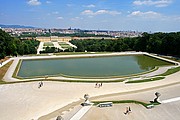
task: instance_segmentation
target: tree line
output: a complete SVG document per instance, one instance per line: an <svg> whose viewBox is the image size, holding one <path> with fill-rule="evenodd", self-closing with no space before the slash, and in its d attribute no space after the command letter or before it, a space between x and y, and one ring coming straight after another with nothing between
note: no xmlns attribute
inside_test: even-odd
<svg viewBox="0 0 180 120"><path fill-rule="evenodd" d="M81 52L87 51L98 52L112 52L131 51L140 51L153 53L167 55L171 55L175 56L180 57L180 32L164 33L159 32L159 33L150 34L148 33L143 33L141 37L129 38L120 38L117 40L103 40L105 39L99 40L75 40L69 41L73 44L77 46L77 47L76 51Z"/></svg>
<svg viewBox="0 0 180 120"><path fill-rule="evenodd" d="M166 55L170 55L180 57L180 32L164 33L159 32L159 33L150 34L148 33L143 33L141 37L129 38L120 38L117 40L111 40L113 39L105 40L104 39L98 40L91 40L93 39L85 40L71 40L70 42L78 47L75 51L80 52L88 51L97 52L111 52L132 51L140 51L154 53ZM33 40L20 40L19 38L10 36L9 34L5 32L0 29L0 59L10 55L13 56L29 54L34 54L37 52L37 48L39 44L39 41ZM45 51L51 52L55 51L56 52L60 52L62 51L55 49L57 48L47 48L47 50ZM74 49L70 50L68 49L65 51L74 51Z"/></svg>
<svg viewBox="0 0 180 120"><path fill-rule="evenodd" d="M5 32L0 29L0 59L4 58L6 56L15 56L20 55L31 54L35 54L37 52L37 48L39 44L39 41L33 40L21 40L18 38L13 37L9 35L9 34Z"/></svg>

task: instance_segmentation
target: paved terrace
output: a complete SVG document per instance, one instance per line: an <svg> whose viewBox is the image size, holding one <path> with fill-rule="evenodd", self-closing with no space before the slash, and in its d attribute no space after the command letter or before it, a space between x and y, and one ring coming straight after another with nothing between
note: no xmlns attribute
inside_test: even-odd
<svg viewBox="0 0 180 120"><path fill-rule="evenodd" d="M154 93L157 89L165 87L172 86L172 88L160 90L165 94L162 94L162 100L168 100L172 98L177 98L180 96L179 92L179 86L180 82L179 80L180 76L180 72L167 76L164 80L155 81L146 83L130 84L124 84L123 82L111 83L103 83L103 87L99 88L95 88L95 83L76 83L58 82L54 82L48 81L44 82L44 86L42 88L38 88L38 82L22 83L14 84L0 85L0 97L1 95L0 104L0 112L1 120L30 120L34 119L35 120L39 118L39 120L51 120L61 114L58 110L54 115L53 113L57 110L62 108L64 111L69 110L64 108L65 106L69 105L73 108L72 104L76 101L82 101L83 95L87 93L92 97L105 96L113 94L117 94L125 95L119 98L122 99L132 99L146 101L146 102L154 98ZM151 111L143 113L144 109L139 113L142 115L142 119L147 119L147 117L143 114L148 114L154 116L158 115L162 120L164 117L163 111L171 108L172 112L171 111L172 115L169 115L167 111L166 113L173 118L173 114L177 119L179 114L174 108L179 105L177 101L177 104L173 104L172 106L167 103L167 106L163 107L164 105L158 109L155 108L155 112L152 113ZM133 113L136 109L136 115L139 115L138 111L141 110L135 104L132 107ZM147 95L147 90L154 90L148 94ZM122 114L126 105L122 107ZM139 93L144 91L145 95ZM11 58L19 60L21 58ZM169 89L173 90L169 94ZM86 119L86 114L84 118L81 119ZM13 64L16 65L15 62L14 60ZM112 99L116 97L113 95ZM134 119L132 118L126 118L127 119ZM130 93L134 93L134 95L130 94ZM106 97L104 100L108 100ZM13 81L12 79L8 81ZM129 98L127 95L129 93ZM48 57L50 56L45 56Z"/></svg>
<svg viewBox="0 0 180 120"><path fill-rule="evenodd" d="M40 50L41 51L45 50L43 48L44 42L40 42L39 46L37 50L37 54L40 54Z"/></svg>
<svg viewBox="0 0 180 120"><path fill-rule="evenodd" d="M51 42L53 43L55 48L58 48L64 51L66 49L64 49L60 46L58 42Z"/></svg>
<svg viewBox="0 0 180 120"><path fill-rule="evenodd" d="M68 44L72 47L75 48L76 48L78 47L69 42L65 42Z"/></svg>

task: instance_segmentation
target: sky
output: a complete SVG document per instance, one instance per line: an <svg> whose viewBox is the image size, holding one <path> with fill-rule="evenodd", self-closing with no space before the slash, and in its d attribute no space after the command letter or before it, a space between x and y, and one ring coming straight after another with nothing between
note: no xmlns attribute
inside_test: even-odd
<svg viewBox="0 0 180 120"><path fill-rule="evenodd" d="M65 29L70 27L78 29L105 30L131 31L131 30L135 31L146 32L169 32L180 31L180 0L0 0L0 24L17 25L25 25L43 28L60 28Z"/></svg>

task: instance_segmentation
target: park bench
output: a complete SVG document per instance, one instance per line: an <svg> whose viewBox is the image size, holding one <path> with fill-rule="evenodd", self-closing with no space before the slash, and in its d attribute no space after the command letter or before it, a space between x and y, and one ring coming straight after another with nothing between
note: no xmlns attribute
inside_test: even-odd
<svg viewBox="0 0 180 120"><path fill-rule="evenodd" d="M154 105L152 104L145 107L148 109L154 108Z"/></svg>
<svg viewBox="0 0 180 120"><path fill-rule="evenodd" d="M105 103L100 103L96 106L101 107L111 107L112 106L112 102L103 102Z"/></svg>

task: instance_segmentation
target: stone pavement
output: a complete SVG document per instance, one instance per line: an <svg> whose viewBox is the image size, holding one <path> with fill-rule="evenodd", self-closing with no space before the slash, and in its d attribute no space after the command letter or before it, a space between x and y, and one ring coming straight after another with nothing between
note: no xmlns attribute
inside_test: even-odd
<svg viewBox="0 0 180 120"><path fill-rule="evenodd" d="M80 109L70 120L80 120L82 116L83 116L87 113L85 112L89 112L87 111L93 106L91 105L89 106L85 106Z"/></svg>

